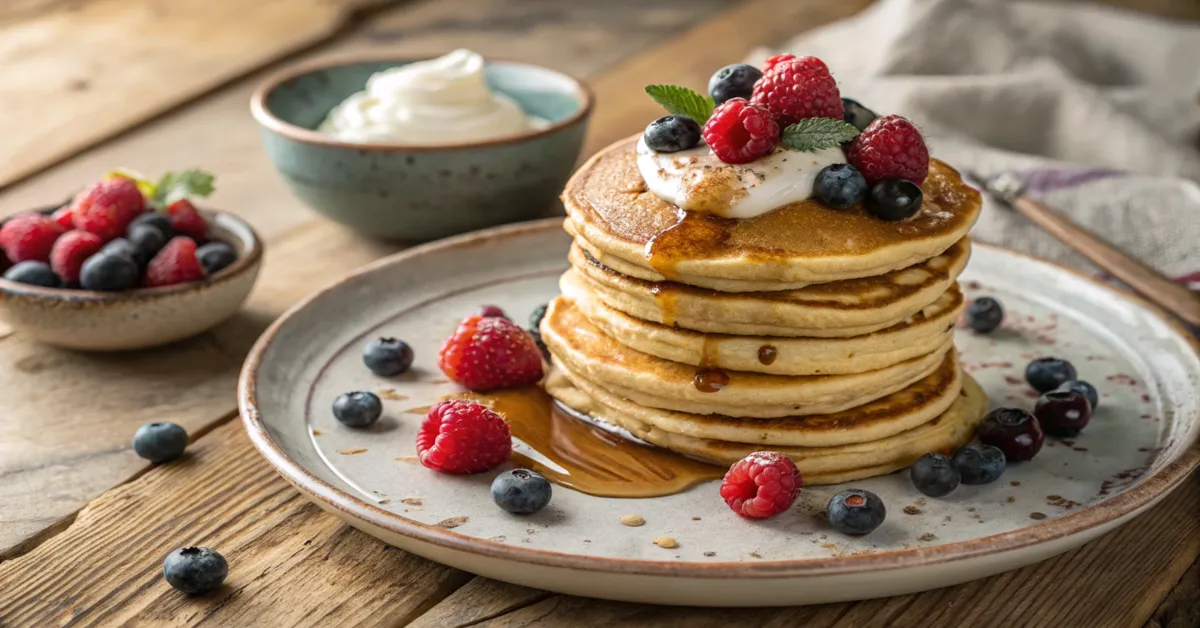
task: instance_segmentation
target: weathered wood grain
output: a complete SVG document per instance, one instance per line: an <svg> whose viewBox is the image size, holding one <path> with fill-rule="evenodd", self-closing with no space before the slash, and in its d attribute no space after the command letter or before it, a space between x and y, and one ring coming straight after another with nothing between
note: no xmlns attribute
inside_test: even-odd
<svg viewBox="0 0 1200 628"><path fill-rule="evenodd" d="M1200 560L1198 560L1183 576L1156 610L1152 618L1145 624L1146 628L1193 628L1200 625Z"/></svg>

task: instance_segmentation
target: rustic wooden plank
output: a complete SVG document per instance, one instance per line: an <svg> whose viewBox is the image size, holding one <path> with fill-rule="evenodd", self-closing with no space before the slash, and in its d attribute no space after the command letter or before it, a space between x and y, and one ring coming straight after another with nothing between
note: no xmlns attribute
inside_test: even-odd
<svg viewBox="0 0 1200 628"><path fill-rule="evenodd" d="M154 419L176 420L193 432L234 410L234 382L240 362L255 336L297 299L356 266L394 249L357 238L326 222L318 221L284 189L262 152L254 122L247 113L249 94L262 77L257 75L176 114L161 119L0 193L0 209L10 212L60 201L65 194L119 164L152 173L198 165L215 170L219 180L212 204L244 215L268 241L265 271L243 314L210 335L158 351L110 357L78 355L47 349L14 335L0 341L0 373L27 359L50 366L0 379L5 406L0 422L0 558L22 552L45 536L46 528L59 527L87 501L146 468L128 449L128 440L139 424ZM724 7L722 0L707 0L680 5L663 0L624 0L608 5L620 11L563 12L556 2L470 0L452 3L422 1L382 14L323 54L386 48L399 54L427 54L465 45L493 55L529 58L585 76ZM54 391L50 401L16 392L26 390ZM330 239L309 238L313 228L327 229Z"/></svg>
<svg viewBox="0 0 1200 628"><path fill-rule="evenodd" d="M1145 628L1193 628L1200 625L1200 560L1198 560L1183 576L1155 612L1152 618L1145 624Z"/></svg>
<svg viewBox="0 0 1200 628"><path fill-rule="evenodd" d="M83 3L52 4L36 14L0 24L0 107L0 136L7 138L0 146L0 189L117 133L286 54L311 45L335 33L360 6L377 0L261 0L257 2L214 2L210 0L176 0L166 3L149 0L93 0Z"/></svg>
<svg viewBox="0 0 1200 628"><path fill-rule="evenodd" d="M482 577L475 577L466 584L452 593L409 624L407 628L444 628L472 626L478 623L537 603L552 596L550 592L502 582Z"/></svg>

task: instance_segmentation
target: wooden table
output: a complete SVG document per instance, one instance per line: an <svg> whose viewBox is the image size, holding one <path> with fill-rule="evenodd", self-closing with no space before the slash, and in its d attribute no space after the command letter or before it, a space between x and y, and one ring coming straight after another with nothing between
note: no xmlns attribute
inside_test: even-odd
<svg viewBox="0 0 1200 628"><path fill-rule="evenodd" d="M721 1L620 0L568 3L551 0L372 1L368 0L264 0L254 3L211 0L15 0L0 7L0 211L8 213L54 201L117 165L153 172L198 165L219 174L214 205L241 213L266 237L268 253L262 279L241 315L209 333L161 350L121 355L84 355L44 347L0 327L0 626L131 624L264 626L333 625L493 626L497 625L862 626L937 625L1200 626L1200 475L1151 512L1081 549L1032 567L952 588L896 598L812 607L752 610L670 608L582 599L510 585L451 569L384 545L310 506L253 451L235 414L234 383L242 358L257 335L290 304L358 265L394 251L318 218L286 193L263 154L246 106L252 87L279 62L369 48L405 54L441 52L455 46L547 64L586 78L600 97L585 152L635 131L659 113L640 88L651 81L702 85L713 69L801 31L858 11L868 0ZM232 563L228 585L212 597L188 598L170 589L159 575L162 556L175 547L192 544L217 547ZM138 426L152 420L174 420L192 433L189 457L155 468L133 455L129 439ZM1165 0L1160 11L1196 17L1196 9Z"/></svg>

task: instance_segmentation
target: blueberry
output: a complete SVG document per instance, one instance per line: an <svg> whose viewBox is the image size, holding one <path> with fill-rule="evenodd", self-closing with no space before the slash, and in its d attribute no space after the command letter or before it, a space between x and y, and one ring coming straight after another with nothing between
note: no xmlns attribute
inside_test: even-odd
<svg viewBox="0 0 1200 628"><path fill-rule="evenodd" d="M855 100L847 98L842 98L844 109L844 121L856 127L859 131L863 131L870 123L876 119L877 115Z"/></svg>
<svg viewBox="0 0 1200 628"><path fill-rule="evenodd" d="M11 281L31 285L54 288L62 286L60 278L53 272L48 264L38 261L23 261L11 267L3 274L3 278Z"/></svg>
<svg viewBox="0 0 1200 628"><path fill-rule="evenodd" d="M1028 461L1034 458L1042 447L1045 439L1042 426L1038 419L1028 411L1018 408L998 408L988 413L976 432L982 443L999 448L1004 454L1006 461Z"/></svg>
<svg viewBox="0 0 1200 628"><path fill-rule="evenodd" d="M374 393L360 391L343 394L337 397L332 406L334 415L337 420L348 427L360 428L369 426L377 421L382 413L382 404L379 398Z"/></svg>
<svg viewBox="0 0 1200 628"><path fill-rule="evenodd" d="M1093 411L1097 408L1099 401L1098 393L1095 387L1088 382L1083 380L1071 380L1065 382L1055 389L1057 391L1064 391L1075 392L1083 395L1089 402L1090 406Z"/></svg>
<svg viewBox="0 0 1200 628"><path fill-rule="evenodd" d="M1055 357L1045 357L1034 360L1027 365L1025 375L1027 382L1036 390L1041 393L1049 392L1069 381L1077 379L1077 373L1073 365L1068 361Z"/></svg>
<svg viewBox="0 0 1200 628"><path fill-rule="evenodd" d="M857 489L848 489L832 497L827 504L827 514L830 524L840 532L850 535L865 535L876 529L884 520L886 516L885 506L878 496L869 491Z"/></svg>
<svg viewBox="0 0 1200 628"><path fill-rule="evenodd" d="M965 314L965 319L968 326L975 331L982 334L990 333L999 327L1004 317L1004 310L999 301L992 297L985 296L974 299L967 308Z"/></svg>
<svg viewBox="0 0 1200 628"><path fill-rule="evenodd" d="M151 225L143 224L139 225L131 225L126 234L135 251L135 261L140 265L144 265L158 253L165 245L167 241L160 230Z"/></svg>
<svg viewBox="0 0 1200 628"><path fill-rule="evenodd" d="M953 463L946 455L931 453L921 456L910 468L910 478L915 488L923 494L932 497L942 497L954 491L960 484L960 473Z"/></svg>
<svg viewBox="0 0 1200 628"><path fill-rule="evenodd" d="M104 245L96 255L105 254L116 255L128 258L136 262L138 257L138 252L136 247L127 238L117 238Z"/></svg>
<svg viewBox="0 0 1200 628"><path fill-rule="evenodd" d="M700 141L701 131L699 124L689 117L680 115L669 115L655 120L646 127L643 138L649 148L657 152L677 152L695 147Z"/></svg>
<svg viewBox="0 0 1200 628"><path fill-rule="evenodd" d="M157 463L169 462L182 456L188 444L188 436L184 428L176 424L167 422L155 422L143 425L135 433L133 440L133 448L139 457Z"/></svg>
<svg viewBox="0 0 1200 628"><path fill-rule="evenodd" d="M534 309L529 318L529 327L532 329L540 329L540 324L546 313L548 308L548 302L547 304L543 304Z"/></svg>
<svg viewBox="0 0 1200 628"><path fill-rule="evenodd" d="M719 105L732 98L739 97L749 99L752 94L754 83L764 75L758 68L747 64L733 64L721 68L711 76L708 85L708 91L715 104Z"/></svg>
<svg viewBox="0 0 1200 628"><path fill-rule="evenodd" d="M80 279L81 286L86 290L103 291L117 291L130 289L136 286L140 275L140 269L134 258L118 253L106 253L102 251L85 260L81 268Z"/></svg>
<svg viewBox="0 0 1200 628"><path fill-rule="evenodd" d="M827 165L819 172L814 182L813 189L814 194L825 206L837 209L846 209L862 202L866 195L868 187L864 178L860 171L852 165L844 163Z"/></svg>
<svg viewBox="0 0 1200 628"><path fill-rule="evenodd" d="M499 474L492 482L490 491L493 501L501 508L508 512L516 514L529 514L537 512L544 508L551 500L552 488L548 480L540 474L526 469L515 469Z"/></svg>
<svg viewBox="0 0 1200 628"><path fill-rule="evenodd" d="M163 562L163 574L168 583L174 588L190 595L202 595L217 590L221 586L228 574L228 563L222 555L211 549L202 547L187 547L173 550Z"/></svg>
<svg viewBox="0 0 1200 628"><path fill-rule="evenodd" d="M135 226L141 225L152 226L161 232L165 241L169 241L174 236L174 229L169 219L165 214L155 211L150 211L142 214L135 218L130 224L130 229Z"/></svg>
<svg viewBox="0 0 1200 628"><path fill-rule="evenodd" d="M1089 423L1092 413L1091 407L1085 395L1074 391L1052 391L1044 394L1037 400L1033 414L1046 432L1059 437L1070 437L1076 435Z"/></svg>
<svg viewBox="0 0 1200 628"><path fill-rule="evenodd" d="M366 367L378 376L389 377L405 373L411 366L414 359L414 353L411 347L404 341L389 337L383 337L372 340L364 347L362 357Z"/></svg>
<svg viewBox="0 0 1200 628"><path fill-rule="evenodd" d="M198 261L209 275L215 274L234 263L237 259L237 253L229 244L214 241L199 247L195 254Z"/></svg>
<svg viewBox="0 0 1200 628"><path fill-rule="evenodd" d="M967 445L954 454L953 461L961 476L961 483L965 485L979 485L991 483L1000 477L1006 469L1006 462L1003 452L995 446L971 443Z"/></svg>
<svg viewBox="0 0 1200 628"><path fill-rule="evenodd" d="M885 178L872 185L866 198L866 205L871 214L884 220L891 221L897 221L905 219L915 214L921 207L923 198L921 189L914 183L905 179L893 178Z"/></svg>

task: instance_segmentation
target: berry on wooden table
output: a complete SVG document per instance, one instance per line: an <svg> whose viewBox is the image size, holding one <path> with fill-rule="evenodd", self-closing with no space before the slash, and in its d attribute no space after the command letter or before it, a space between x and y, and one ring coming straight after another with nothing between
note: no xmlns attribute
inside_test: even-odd
<svg viewBox="0 0 1200 628"><path fill-rule="evenodd" d="M14 216L3 223L0 227L0 248L13 264L27 261L48 262L55 242L65 231L52 217L42 214L28 213Z"/></svg>
<svg viewBox="0 0 1200 628"><path fill-rule="evenodd" d="M146 269L144 284L148 287L166 286L201 280L205 277L205 272L196 256L197 244L192 239L182 236L176 236L165 245L150 261Z"/></svg>
<svg viewBox="0 0 1200 628"><path fill-rule="evenodd" d="M868 183L873 184L887 178L905 179L919 185L923 183L928 175L930 160L928 148L919 130L908 120L899 116L891 115L875 119L862 132L847 145L847 154L850 162L862 172Z"/></svg>
<svg viewBox="0 0 1200 628"><path fill-rule="evenodd" d="M751 102L768 109L780 124L785 126L806 118L830 118L841 120L844 116L844 108L836 82L825 63L815 57L808 56L777 61L754 86Z"/></svg>
<svg viewBox="0 0 1200 628"><path fill-rule="evenodd" d="M206 547L186 547L172 551L165 560L163 566L163 576L172 587L190 595L203 595L219 589L228 575L229 568L226 559L220 554Z"/></svg>
<svg viewBox="0 0 1200 628"><path fill-rule="evenodd" d="M61 281L57 274L51 269L50 265L44 262L31 260L18 263L7 269L3 275L4 279L23 284L54 288L61 287Z"/></svg>
<svg viewBox="0 0 1200 628"><path fill-rule="evenodd" d="M426 467L436 471L455 474L468 474L486 471L499 465L509 458L512 448L511 429L502 417L481 404L463 400L445 400L433 406L418 430L416 445L419 461Z"/></svg>
<svg viewBox="0 0 1200 628"><path fill-rule="evenodd" d="M646 127L643 134L643 139L647 147L656 152L676 152L692 148L698 145L701 139L701 129L699 124L691 118L683 115L668 115L655 120Z"/></svg>
<svg viewBox="0 0 1200 628"><path fill-rule="evenodd" d="M188 436L184 428L176 424L168 422L155 422L142 425L135 433L132 444L135 452L141 458L157 463L169 462L182 456L188 444Z"/></svg>
<svg viewBox="0 0 1200 628"><path fill-rule="evenodd" d="M405 341L390 337L381 337L372 340L364 347L362 355L364 364L375 374L384 377L392 377L408 371L414 360L414 353L411 347Z"/></svg>
<svg viewBox="0 0 1200 628"><path fill-rule="evenodd" d="M730 467L720 486L720 495L734 512L745 518L765 519L785 511L792 505L799 493L802 483L801 475L791 458L776 452L763 451L750 454Z"/></svg>
<svg viewBox="0 0 1200 628"><path fill-rule="evenodd" d="M533 384L541 380L543 373L542 355L531 335L508 319L473 316L463 320L453 335L443 343L438 356L438 366L452 380L471 390L479 391Z"/></svg>
<svg viewBox="0 0 1200 628"><path fill-rule="evenodd" d="M715 104L719 105L732 98L738 97L748 99L752 96L755 82L763 76L763 72L753 66L746 64L733 64L721 68L710 77L708 84L708 91Z"/></svg>
<svg viewBox="0 0 1200 628"><path fill-rule="evenodd" d="M136 182L124 177L110 177L94 183L78 194L72 204L72 217L75 228L93 233L107 241L123 235L131 222L146 209L146 201Z"/></svg>
<svg viewBox="0 0 1200 628"><path fill-rule="evenodd" d="M752 104L741 98L734 98L717 107L703 128L703 138L715 155L723 162L732 164L747 163L771 152L779 141L780 129L769 110Z"/></svg>
<svg viewBox="0 0 1200 628"><path fill-rule="evenodd" d="M514 514L531 514L542 510L550 501L552 494L551 484L544 476L528 469L514 469L498 474L491 484L490 491L493 500L501 509Z"/></svg>
<svg viewBox="0 0 1200 628"><path fill-rule="evenodd" d="M99 236L82 230L73 230L64 234L55 242L51 252L50 261L51 267L64 284L71 285L78 283L84 262L103 248L104 242Z"/></svg>
<svg viewBox="0 0 1200 628"><path fill-rule="evenodd" d="M886 509L881 499L875 494L869 491L858 489L849 489L832 496L827 505L827 517L832 526L841 533L851 535L865 535L877 529L886 518Z"/></svg>

